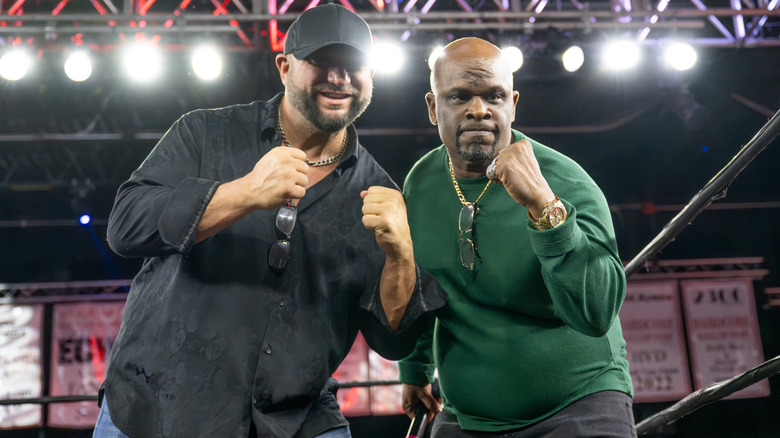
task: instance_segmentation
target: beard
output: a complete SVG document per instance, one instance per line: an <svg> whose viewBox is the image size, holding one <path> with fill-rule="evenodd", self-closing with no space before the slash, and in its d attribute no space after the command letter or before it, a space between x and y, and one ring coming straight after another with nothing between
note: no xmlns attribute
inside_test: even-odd
<svg viewBox="0 0 780 438"><path fill-rule="evenodd" d="M477 137L466 143L461 142L461 134L459 131L456 135L455 143L457 156L470 163L485 163L491 161L494 157L496 153L499 135L496 130L493 135L494 139L492 143L486 143L484 137ZM487 149L482 148L483 145L488 145Z"/></svg>
<svg viewBox="0 0 780 438"><path fill-rule="evenodd" d="M314 87L310 92L299 87L292 81L287 84L286 93L293 107L297 109L314 127L323 132L334 133L340 131L355 121L366 109L370 103L373 91L369 88L366 96L362 99L357 98L359 91L350 85L340 88L332 84L321 84ZM317 100L317 94L323 91L331 91L335 92L348 93L354 96L350 104L346 114L342 116L330 117L323 113L319 107Z"/></svg>

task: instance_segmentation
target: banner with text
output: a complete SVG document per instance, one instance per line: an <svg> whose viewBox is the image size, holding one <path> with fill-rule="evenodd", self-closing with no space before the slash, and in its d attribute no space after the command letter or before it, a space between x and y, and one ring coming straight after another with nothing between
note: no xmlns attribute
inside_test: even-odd
<svg viewBox="0 0 780 438"><path fill-rule="evenodd" d="M710 280L686 280L681 282L685 317L695 386L697 390L711 383L729 379L750 369L764 362L761 339L759 334L753 287L751 279L714 279ZM769 396L769 384L765 379L727 397L731 399Z"/></svg>
<svg viewBox="0 0 780 438"><path fill-rule="evenodd" d="M50 392L51 396L84 395L96 395L104 380L107 363L111 348L120 329L125 303L122 301L108 302L62 303L53 305ZM52 427L73 428L89 428L94 426L99 410L95 401L53 403L49 405L47 424Z"/></svg>
<svg viewBox="0 0 780 438"><path fill-rule="evenodd" d="M0 304L0 400L41 397L42 393L42 334L43 304L24 305L10 304ZM42 407L37 404L26 404L22 405L0 405L0 429L9 429L42 426Z"/></svg>
<svg viewBox="0 0 780 438"><path fill-rule="evenodd" d="M676 401L688 395L691 391L689 367L686 351L677 281L648 281L646 282L629 282L624 303L620 311L620 316L634 388L636 402L649 402Z"/></svg>

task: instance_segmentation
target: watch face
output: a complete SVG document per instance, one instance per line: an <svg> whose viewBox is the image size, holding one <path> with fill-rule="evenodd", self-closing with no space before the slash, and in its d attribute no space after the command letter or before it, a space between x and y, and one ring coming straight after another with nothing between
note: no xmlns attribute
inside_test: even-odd
<svg viewBox="0 0 780 438"><path fill-rule="evenodd" d="M562 207L555 206L550 209L548 216L548 222L551 227L556 227L562 223L565 219L565 212Z"/></svg>

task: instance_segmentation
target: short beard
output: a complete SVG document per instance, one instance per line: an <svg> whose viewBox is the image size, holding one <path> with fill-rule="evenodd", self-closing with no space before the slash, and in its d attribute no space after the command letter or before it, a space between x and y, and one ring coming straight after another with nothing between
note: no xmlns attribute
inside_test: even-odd
<svg viewBox="0 0 780 438"><path fill-rule="evenodd" d="M329 90L327 91L352 92L354 96L358 93L352 87L348 87L347 90L338 88L329 84L322 84L324 85L315 86L310 93L303 89L294 85L288 85L286 90L287 96L294 107L316 128L321 131L331 133L339 132L352 123L366 110L371 100L372 94L370 89L365 98L359 100L355 97L351 102L347 114L342 117L330 118L325 115L320 109L317 102L317 95L320 91Z"/></svg>
<svg viewBox="0 0 780 438"><path fill-rule="evenodd" d="M481 143L480 139L477 139L468 144L461 143L460 138L460 132L456 136L456 152L459 157L467 162L476 164L489 162L493 159L497 149L498 137L498 132L494 132L494 142L489 145L489 150L485 150L479 146L485 143Z"/></svg>

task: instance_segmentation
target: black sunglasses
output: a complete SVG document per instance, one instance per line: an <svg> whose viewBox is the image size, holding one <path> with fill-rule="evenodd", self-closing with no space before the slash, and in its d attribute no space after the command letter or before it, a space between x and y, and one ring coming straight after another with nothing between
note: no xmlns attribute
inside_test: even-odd
<svg viewBox="0 0 780 438"><path fill-rule="evenodd" d="M476 259L482 260L477 249L476 228L474 224L475 215L478 214L478 208L476 204L466 203L462 208L459 215L459 251L461 262L463 267L473 271ZM466 236L466 233L470 233L470 236Z"/></svg>
<svg viewBox="0 0 780 438"><path fill-rule="evenodd" d="M280 208L277 213L275 223L279 240L270 246L268 256L268 264L271 269L277 272L281 272L285 267L290 256L290 251L291 245L290 241L292 232L296 222L297 212L297 208L289 204Z"/></svg>

